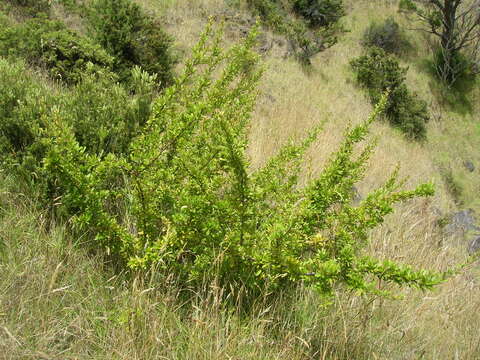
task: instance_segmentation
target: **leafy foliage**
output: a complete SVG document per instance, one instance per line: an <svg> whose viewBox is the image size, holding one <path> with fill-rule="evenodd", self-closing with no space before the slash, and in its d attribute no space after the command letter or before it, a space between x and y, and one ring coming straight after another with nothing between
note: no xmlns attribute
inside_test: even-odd
<svg viewBox="0 0 480 360"><path fill-rule="evenodd" d="M46 134L46 121L53 116L60 116L71 127L75 138L87 153L103 157L110 153L126 153L131 140L145 123L150 114L151 109L150 105L154 95L155 78L135 67L132 77L134 86L130 89L123 88L109 72L92 74L88 71L76 86L66 89L61 93L57 93L40 82L25 69L25 65L19 62L11 63L6 60L0 59L0 148L2 165L18 175L29 183L33 182L41 187L45 180L38 174L48 146L43 139Z"/></svg>
<svg viewBox="0 0 480 360"><path fill-rule="evenodd" d="M381 48L388 53L401 53L406 48L407 44L404 33L401 30L397 22L391 17L380 23L372 22L364 33L362 42L364 46L375 46Z"/></svg>
<svg viewBox="0 0 480 360"><path fill-rule="evenodd" d="M307 20L310 26L315 27L324 26L328 26L337 22L341 17L345 15L345 11L342 0L295 0L294 3L293 9Z"/></svg>
<svg viewBox="0 0 480 360"><path fill-rule="evenodd" d="M109 69L112 65L112 58L100 47L87 38L80 36L66 28L63 23L39 17L18 25L0 30L0 54L6 56L14 56L23 58L33 64L47 68L52 76L69 84L77 83L87 68L89 63L93 65L88 67L89 71L97 71L103 68Z"/></svg>
<svg viewBox="0 0 480 360"><path fill-rule="evenodd" d="M89 17L92 34L96 39L109 53L115 57L115 71L120 74L122 79L128 79L130 75L130 68L136 65L141 67L148 72L156 75L162 86L168 86L173 80L173 67L176 61L171 51L172 38L163 31L159 23L145 14L137 4L130 0L95 0L91 6Z"/></svg>
<svg viewBox="0 0 480 360"><path fill-rule="evenodd" d="M143 269L153 264L193 285L216 279L223 285L241 284L253 295L259 290L303 282L328 295L338 282L361 292L376 292L372 277L403 285L428 288L442 281L442 275L421 271L414 271L410 267L359 255L359 250L367 243L369 230L379 225L397 202L433 193L432 185L425 184L412 191L401 191L396 171L384 185L372 193L356 208L351 205L352 185L363 177L373 145L357 148L367 135L369 126L385 103L384 98L375 113L365 122L348 130L338 152L333 155L322 174L302 189L298 184L302 155L318 136L319 127L300 143L289 143L261 169L251 171L246 153L248 125L257 94L256 87L262 71L257 66L257 55L252 52L256 33L251 33L244 43L224 52L220 47L220 35L209 26L186 64L184 72L154 103L152 115L133 142L127 156L110 154L102 158L88 153L78 143L71 127L56 113L49 126L49 152L44 162L43 174L56 194L61 196L61 207L71 215L79 228L92 234L94 247L101 246L132 269Z"/></svg>
<svg viewBox="0 0 480 360"><path fill-rule="evenodd" d="M405 76L408 68L401 68L398 62L394 56L386 54L385 51L377 47L373 47L368 50L367 54L351 61L351 65L356 74L356 79L360 85L368 89L369 98L373 104L377 104L380 100L385 91L389 91L388 101L386 106L385 113L391 124L397 127L401 130L408 136L415 139L422 139L426 137L426 131L425 124L429 118L426 103L408 90L405 83Z"/></svg>

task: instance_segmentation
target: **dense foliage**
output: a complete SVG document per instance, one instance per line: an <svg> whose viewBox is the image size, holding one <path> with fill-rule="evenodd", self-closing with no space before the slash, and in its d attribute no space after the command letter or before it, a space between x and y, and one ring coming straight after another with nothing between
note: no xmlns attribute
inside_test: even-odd
<svg viewBox="0 0 480 360"><path fill-rule="evenodd" d="M342 0L295 0L293 8L294 10L308 21L309 25L313 27L326 26L336 23L341 17L345 15L345 11Z"/></svg>
<svg viewBox="0 0 480 360"><path fill-rule="evenodd" d="M337 153L333 155L322 174L304 187L298 186L302 155L317 137L319 129L314 130L302 143L287 145L262 168L252 171L246 154L248 123L256 99L256 88L261 72L256 66L257 56L252 52L254 33L242 44L224 53L219 45L219 36L209 28L193 51L193 56L186 64L184 73L154 103L152 115L138 136L133 141L127 156L110 154L104 157L88 153L78 142L70 125L64 122L60 114L53 114L49 127L49 152L45 159L42 176L61 201L60 207L73 217L76 226L92 235L94 247L102 247L132 269L143 269L155 264L167 274L173 273L188 284L195 286L214 279L223 285L241 285L252 295L265 288L274 289L302 281L329 295L337 282L362 292L376 292L371 276L390 282L427 289L441 281L441 276L358 254L368 240L368 231L378 225L399 201L433 194L431 185L423 185L412 191L399 191L396 171L381 188L373 192L357 207L351 205L353 184L362 178L373 146L357 147L367 135L370 123L378 114L348 131Z"/></svg>
<svg viewBox="0 0 480 360"><path fill-rule="evenodd" d="M25 58L31 64L46 68L54 78L70 84L77 83L86 71L98 71L102 69L108 69L112 67L113 59L98 45L88 38L79 35L67 29L64 24L58 21L50 20L43 17L28 20L20 24L0 29L0 55Z"/></svg>
<svg viewBox="0 0 480 360"><path fill-rule="evenodd" d="M131 140L145 123L150 114L150 105L154 95L155 79L138 68L133 69L132 76L135 95L131 95L129 90L118 84L111 73L98 73L86 72L77 85L58 93L53 91L27 71L24 64L0 59L0 133L0 147L2 166L19 175L23 179L40 187L44 187L44 180L39 174L42 160L45 155L47 146L44 140L49 119L55 114L62 117L62 121L70 125L76 139L86 152L102 157L109 153L125 153Z"/></svg>
<svg viewBox="0 0 480 360"><path fill-rule="evenodd" d="M139 5L130 0L94 0L89 12L90 25L93 37L115 58L115 71L120 74L122 79L128 79L130 75L130 67L135 66L140 66L150 74L155 74L163 87L169 85L173 78L173 67L176 61L171 51L172 38L163 31L159 23L143 12Z"/></svg>
<svg viewBox="0 0 480 360"><path fill-rule="evenodd" d="M410 92L405 83L405 76L408 69L400 66L397 59L380 48L376 47L372 47L367 50L367 54L351 61L351 65L355 73L357 82L368 90L369 98L373 104L377 104L380 100L385 92L389 92L388 100L385 111L386 116L392 125L398 128L408 136L415 139L424 139L426 136L426 129L425 124L429 118L427 104L414 93Z"/></svg>

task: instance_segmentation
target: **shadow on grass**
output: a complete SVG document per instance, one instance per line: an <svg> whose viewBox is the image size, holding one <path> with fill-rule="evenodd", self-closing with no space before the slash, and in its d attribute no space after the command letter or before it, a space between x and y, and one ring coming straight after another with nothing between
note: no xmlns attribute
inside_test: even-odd
<svg viewBox="0 0 480 360"><path fill-rule="evenodd" d="M471 114L473 111L473 105L471 93L477 83L477 78L472 74L466 74L458 79L453 85L449 86L441 80L438 76L433 63L431 59L424 59L419 63L420 69L430 76L429 87L432 93L436 98L440 104L447 107L454 112L463 115Z"/></svg>

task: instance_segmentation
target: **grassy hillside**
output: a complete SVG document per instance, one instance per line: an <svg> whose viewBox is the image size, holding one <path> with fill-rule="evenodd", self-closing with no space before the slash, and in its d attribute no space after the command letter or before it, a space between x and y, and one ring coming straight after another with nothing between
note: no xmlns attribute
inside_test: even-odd
<svg viewBox="0 0 480 360"><path fill-rule="evenodd" d="M330 300L304 287L283 293L272 303L260 298L249 315L221 302L225 290L211 283L191 294L172 282L160 282L155 269L142 273L117 272L104 254L85 250L82 237L72 233L67 219L57 220L26 192L19 190L15 178L3 171L1 182L0 271L0 358L11 359L416 359L478 359L480 355L478 328L480 321L480 274L478 262L430 292L389 287L402 295L400 299L387 299L374 296L360 296L339 286ZM402 203L371 236L372 241L364 252L420 267L441 271L467 260L467 243L462 236L447 234L439 224L446 222L449 214L460 209L472 208L480 214L480 202L477 198L480 163L479 81L468 94L455 97L445 91L428 70L426 63L430 54L425 40L418 32L408 31L407 36L414 48L400 59L401 64L409 67L406 83L428 102L431 117L425 142L413 142L386 122L374 122L372 132L378 143L365 178L357 187L362 197L383 183L398 163L409 189L423 182L434 181L436 189L435 197ZM365 93L355 82L349 61L362 53L361 37L370 22L393 16L404 28L409 26L407 20L397 13L397 1L346 0L346 16L341 20L347 30L334 46L313 56L311 67L306 67L287 54L288 47L284 37L265 28L260 42L268 49L261 54L265 69L249 135L248 151L252 168L257 168L278 151L291 137L300 138L316 125L325 122L319 139L310 149L302 173L303 183L322 170L331 153L336 151L347 126L360 123L370 115L372 107ZM211 16L226 22L226 44L237 42L252 23L252 16L242 1L239 8L228 6L236 1L212 0L137 0L142 8L154 14L174 40L174 47L181 56L187 56ZM83 17L58 4L51 10L73 30L87 34ZM43 70L35 69L30 75L55 92L69 92L65 87L49 80ZM11 21L21 21L23 16L14 13L9 15ZM472 173L463 164L470 160L476 167ZM181 60L175 67L179 72L184 65ZM133 99L130 107L134 109L138 101Z"/></svg>

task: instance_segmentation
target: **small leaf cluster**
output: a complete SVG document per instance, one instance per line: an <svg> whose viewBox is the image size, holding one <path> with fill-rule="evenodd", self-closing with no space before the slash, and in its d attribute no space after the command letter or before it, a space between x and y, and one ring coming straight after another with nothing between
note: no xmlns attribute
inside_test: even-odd
<svg viewBox="0 0 480 360"><path fill-rule="evenodd" d="M388 101L385 110L385 114L390 123L394 126L398 128L410 138L420 140L426 138L426 127L425 125L429 118L426 102L418 98L418 95L409 91L405 83L405 78L408 68L402 68L395 57L386 53L383 49L376 47L372 47L368 49L366 54L351 61L351 65L354 71L357 82L363 87L367 89L372 104L377 104L380 100L385 92L389 91Z"/></svg>
<svg viewBox="0 0 480 360"><path fill-rule="evenodd" d="M397 202L434 194L432 186L426 183L411 191L403 191L396 172L379 188L371 193L356 207L352 205L352 185L364 177L373 144L362 145L368 135L370 125L386 104L386 98L381 99L375 113L362 124L348 129L338 151L332 155L321 175L300 187L299 182L303 155L318 137L321 126L315 128L302 142L290 142L260 168L251 169L247 155L248 131L262 69L258 64L258 55L253 52L256 34L255 30L240 44L226 51L221 48L221 33L210 25L201 38L183 72L154 102L152 115L132 142L127 154L109 154L103 157L89 152L78 142L71 125L63 121L60 112L53 113L48 126L48 153L44 160L42 174L57 197L58 207L71 216L78 230L90 234L92 247L104 249L120 263L132 269L146 269L153 265L167 274L173 274L192 287L215 279L220 285L235 289L241 286L251 294L301 283L314 287L321 293L330 294L336 285L342 284L360 292L376 292L375 280L427 289L442 281L441 274L414 270L410 267L361 255L361 249L367 244L369 231L379 225Z"/></svg>

